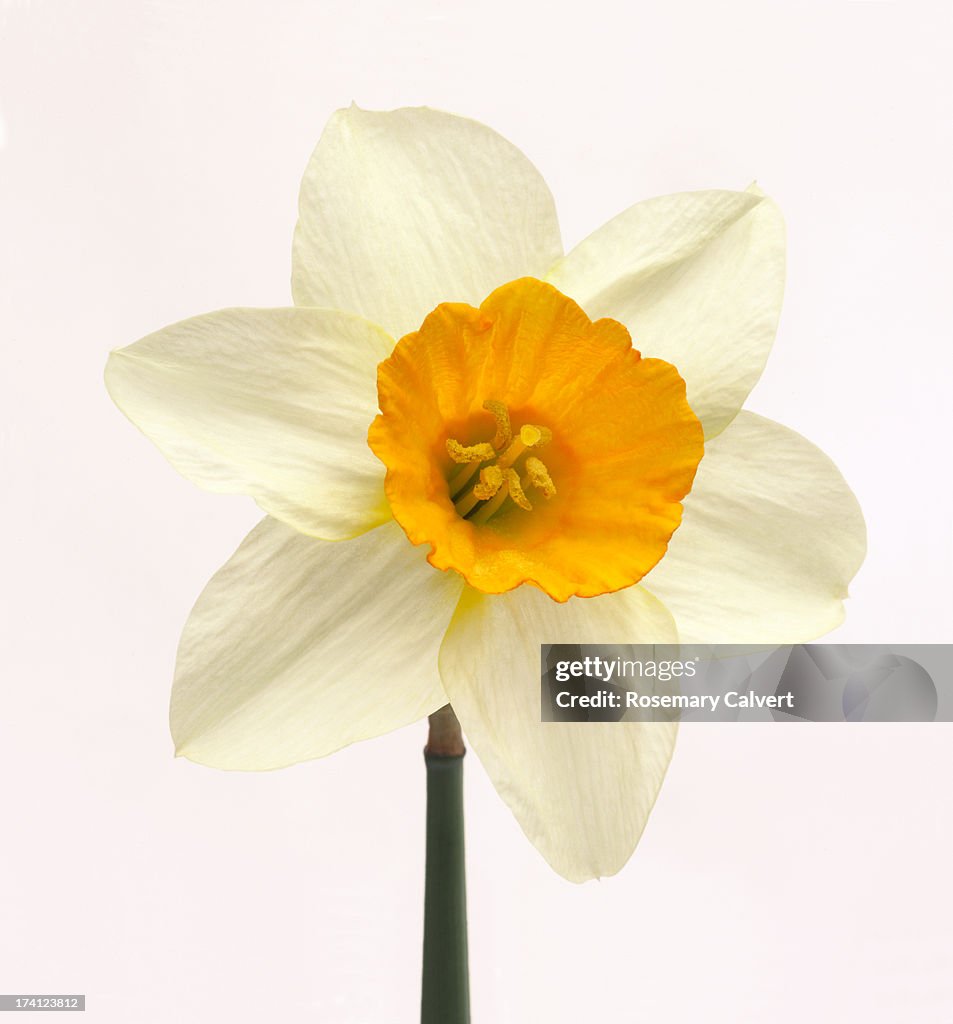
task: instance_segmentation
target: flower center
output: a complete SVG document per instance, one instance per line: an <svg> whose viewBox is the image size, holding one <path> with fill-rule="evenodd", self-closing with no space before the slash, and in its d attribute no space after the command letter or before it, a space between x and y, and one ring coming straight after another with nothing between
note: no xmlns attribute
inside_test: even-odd
<svg viewBox="0 0 953 1024"><path fill-rule="evenodd" d="M458 516L478 525L485 524L500 510L508 498L520 509L531 513L534 507L525 493L532 488L538 489L547 500L555 496L556 488L544 463L528 451L542 447L552 440L552 432L545 427L525 423L514 437L507 407L503 402L491 399L483 402L483 408L495 417L497 428L493 441L466 446L451 437L446 440L447 453L461 468L448 479L448 490ZM478 481L472 482L478 471Z"/></svg>
<svg viewBox="0 0 953 1024"><path fill-rule="evenodd" d="M592 322L574 302L546 283L526 277L500 287L477 308L456 302L438 306L417 331L403 337L378 369L379 415L369 429L368 444L386 467L385 492L394 516L413 543L430 545L429 561L436 569L459 571L472 588L499 594L529 582L559 601L608 593L637 583L661 558L681 518L681 500L688 492L703 450L702 428L686 401L684 382L670 363L641 357L624 326L608 319Z"/></svg>

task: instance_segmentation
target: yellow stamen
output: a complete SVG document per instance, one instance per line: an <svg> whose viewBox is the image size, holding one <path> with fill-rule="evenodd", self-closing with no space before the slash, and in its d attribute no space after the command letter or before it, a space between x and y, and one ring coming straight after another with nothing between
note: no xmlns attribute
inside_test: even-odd
<svg viewBox="0 0 953 1024"><path fill-rule="evenodd" d="M520 439L527 448L541 446L549 442L552 438L552 433L548 428L527 424L520 428Z"/></svg>
<svg viewBox="0 0 953 1024"><path fill-rule="evenodd" d="M498 464L504 468L511 466L523 453L528 448L540 447L548 443L552 438L552 433L548 428L527 424L520 428L519 436L513 440L506 450L498 459Z"/></svg>
<svg viewBox="0 0 953 1024"><path fill-rule="evenodd" d="M504 403L489 398L483 404L483 408L492 414L496 420L497 428L496 433L491 443L497 452L505 450L510 443L513 435L507 407Z"/></svg>
<svg viewBox="0 0 953 1024"><path fill-rule="evenodd" d="M522 488L519 476L514 469L506 469L506 479L510 497L520 508L526 511L532 511L532 505L527 498Z"/></svg>
<svg viewBox="0 0 953 1024"><path fill-rule="evenodd" d="M480 480L469 493L455 502L455 509L460 517L466 517L479 501L483 501L492 498L502 487L504 480L503 472L495 465L482 468L480 472Z"/></svg>
<svg viewBox="0 0 953 1024"><path fill-rule="evenodd" d="M483 525L501 508L508 495L508 481L504 481L504 484L492 499L481 506L473 515L469 517L468 521L476 525Z"/></svg>
<svg viewBox="0 0 953 1024"><path fill-rule="evenodd" d="M468 447L453 439L447 438L446 447L449 454L454 461L461 464L482 462L493 458L497 455L495 450L490 444L483 442Z"/></svg>
<svg viewBox="0 0 953 1024"><path fill-rule="evenodd" d="M497 428L492 444L483 442L467 446L452 438L446 441L446 448L452 459L462 465L448 480L448 488L457 515L479 525L485 523L499 510L508 496L523 510L532 511L533 507L524 489L535 485L548 498L555 494L555 487L545 467L539 459L531 458L526 461L526 476L522 479L513 464L528 450L540 447L553 439L549 428L525 423L514 438L508 410L505 403L489 398L482 406L495 417ZM468 491L469 484L479 469L479 481Z"/></svg>
<svg viewBox="0 0 953 1024"><path fill-rule="evenodd" d="M480 483L474 487L473 494L480 500L487 500L493 497L503 485L504 477L503 471L497 465L491 465L482 469L480 473Z"/></svg>
<svg viewBox="0 0 953 1024"><path fill-rule="evenodd" d="M545 465L537 457L530 457L526 459L525 465L527 476L522 483L525 489L527 482L543 492L545 498L549 499L556 495L556 488Z"/></svg>

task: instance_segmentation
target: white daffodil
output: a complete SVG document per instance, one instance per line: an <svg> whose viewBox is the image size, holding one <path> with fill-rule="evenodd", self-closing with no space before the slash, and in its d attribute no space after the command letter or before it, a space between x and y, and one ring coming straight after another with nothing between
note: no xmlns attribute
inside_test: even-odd
<svg viewBox="0 0 953 1024"><path fill-rule="evenodd" d="M800 435L740 409L764 365L776 329L784 281L784 228L776 205L758 191L706 191L661 197L634 205L563 256L552 198L538 172L518 150L482 124L428 109L368 112L353 107L333 115L304 174L293 254L294 308L224 310L173 325L111 355L105 376L114 401L186 477L213 491L250 494L267 514L201 594L180 641L170 719L179 754L225 769L264 770L311 759L415 721L450 702L472 746L527 835L557 872L574 881L615 873L632 854L658 792L674 743L674 727L658 724L540 724L539 643L802 642L839 624L847 585L863 559L866 532L857 501L830 460Z"/></svg>

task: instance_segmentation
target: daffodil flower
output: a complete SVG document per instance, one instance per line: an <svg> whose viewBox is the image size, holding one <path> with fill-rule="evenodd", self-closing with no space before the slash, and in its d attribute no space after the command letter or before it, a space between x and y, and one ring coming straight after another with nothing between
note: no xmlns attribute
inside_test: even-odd
<svg viewBox="0 0 953 1024"><path fill-rule="evenodd" d="M761 372L776 332L784 281L784 229L776 205L756 189L675 194L636 204L563 255L551 193L521 152L484 125L424 108L372 113L353 107L333 115L305 172L293 252L293 308L223 310L170 326L110 356L106 381L115 402L185 476L209 490L250 494L267 514L203 591L183 632L175 673L170 722L179 754L224 769L265 770L311 759L416 721L449 702L503 799L552 868L573 881L615 873L633 853L673 752L674 727L661 724L540 724L539 643L802 642L839 624L847 585L863 559L866 532L857 502L832 462L800 435L740 408Z"/></svg>

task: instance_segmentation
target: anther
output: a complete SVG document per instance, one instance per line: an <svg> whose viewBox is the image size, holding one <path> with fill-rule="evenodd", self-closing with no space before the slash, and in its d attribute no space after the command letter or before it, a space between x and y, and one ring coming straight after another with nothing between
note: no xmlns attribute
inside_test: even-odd
<svg viewBox="0 0 953 1024"><path fill-rule="evenodd" d="M477 463L492 459L496 456L496 452L491 444L483 442L468 447L453 439L447 439L446 448L451 458L456 462L461 464L468 463Z"/></svg>
<svg viewBox="0 0 953 1024"><path fill-rule="evenodd" d="M513 436L507 406L503 403L494 399L489 399L483 402L483 408L494 416L497 426L496 433L492 441L493 448L498 452L504 451L510 443Z"/></svg>
<svg viewBox="0 0 953 1024"><path fill-rule="evenodd" d="M502 471L497 465L491 465L482 469L480 473L480 483L475 486L473 492L478 500L487 500L493 497L499 490L503 483L504 476Z"/></svg>
<svg viewBox="0 0 953 1024"><path fill-rule="evenodd" d="M531 424L527 424L520 428L520 439L525 447L529 448L542 446L549 442L552 438L552 433L548 428L536 426Z"/></svg>
<svg viewBox="0 0 953 1024"><path fill-rule="evenodd" d="M526 449L540 447L548 443L552 438L552 433L548 428L527 424L520 428L519 436L515 438L498 460L499 466L506 468L512 465Z"/></svg>
<svg viewBox="0 0 953 1024"><path fill-rule="evenodd" d="M503 484L493 498L482 505L470 516L468 521L475 525L483 525L500 509L508 496L508 480L504 479Z"/></svg>
<svg viewBox="0 0 953 1024"><path fill-rule="evenodd" d="M547 469L540 459L533 457L527 457L525 464L527 472L527 478L523 482L525 487L527 481L543 492L545 498L549 499L556 495L556 489Z"/></svg>
<svg viewBox="0 0 953 1024"><path fill-rule="evenodd" d="M480 501L484 501L492 498L499 492L504 482L503 472L496 465L491 465L480 470L480 480L469 493L455 501L454 507L459 517L466 517Z"/></svg>
<svg viewBox="0 0 953 1024"><path fill-rule="evenodd" d="M519 476L514 469L506 469L506 478L509 495L512 499L520 508L526 511L532 511L533 506L527 498L522 488Z"/></svg>

